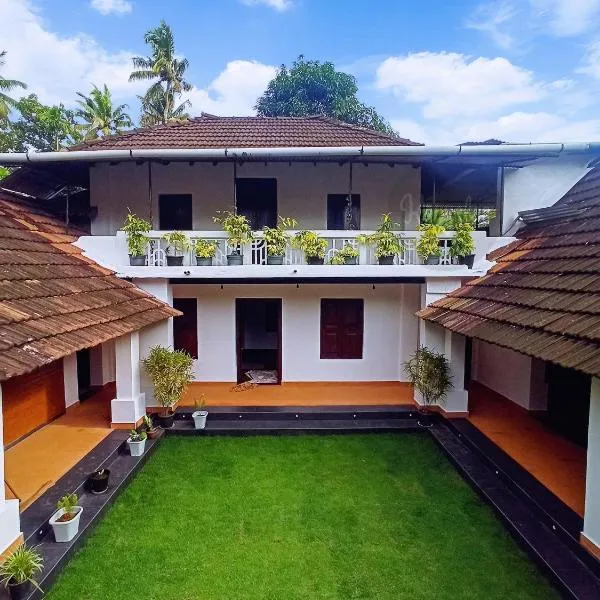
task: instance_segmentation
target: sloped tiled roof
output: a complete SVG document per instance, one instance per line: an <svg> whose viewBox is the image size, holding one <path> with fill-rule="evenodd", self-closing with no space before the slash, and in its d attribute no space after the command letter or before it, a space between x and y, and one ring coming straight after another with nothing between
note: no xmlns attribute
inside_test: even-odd
<svg viewBox="0 0 600 600"><path fill-rule="evenodd" d="M139 129L81 144L69 149L74 150L127 149L181 149L202 148L211 149L265 147L316 147L398 145L420 145L410 140L392 136L362 127L345 123L331 118L317 116L311 117L217 117L205 114L197 118Z"/></svg>
<svg viewBox="0 0 600 600"><path fill-rule="evenodd" d="M600 376L600 167L592 170L557 203L557 207L575 209L572 214L561 219L530 224L520 231L516 241L490 254L490 259L497 261L488 274L469 283L420 312L419 316L458 333L492 343L595 376Z"/></svg>
<svg viewBox="0 0 600 600"><path fill-rule="evenodd" d="M80 233L72 229L67 233L62 222L39 209L3 192L0 196L0 381L26 373L81 349L90 347L137 330L180 313L84 256L81 250L72 244Z"/></svg>

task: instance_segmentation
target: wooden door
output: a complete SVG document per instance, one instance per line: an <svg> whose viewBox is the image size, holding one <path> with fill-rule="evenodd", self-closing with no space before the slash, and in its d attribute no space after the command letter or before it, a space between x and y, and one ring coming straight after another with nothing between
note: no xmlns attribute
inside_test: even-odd
<svg viewBox="0 0 600 600"><path fill-rule="evenodd" d="M10 379L2 384L3 394L2 405L4 424L4 444L7 445L25 436L41 426L48 423L65 412L65 399L62 361L56 361L31 373Z"/></svg>

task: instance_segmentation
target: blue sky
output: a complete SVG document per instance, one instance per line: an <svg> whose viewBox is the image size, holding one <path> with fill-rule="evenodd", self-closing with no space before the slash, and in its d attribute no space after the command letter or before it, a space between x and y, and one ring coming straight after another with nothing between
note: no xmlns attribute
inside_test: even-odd
<svg viewBox="0 0 600 600"><path fill-rule="evenodd" d="M600 0L345 0L89 0L0 0L3 18L0 27L0 46L9 52L2 75L24 80L46 102L74 103L76 91L88 91L92 83L109 85L117 101L128 103L135 117L138 112L136 97L144 88L127 82L132 55L146 53L142 34L164 17L175 31L178 52L190 59L192 113L252 114L254 102L281 63L290 63L298 55L330 61L358 77L361 99L371 104L405 136L428 143L450 143L495 137L511 141L587 141L600 139L600 116L596 101L600 87Z"/></svg>

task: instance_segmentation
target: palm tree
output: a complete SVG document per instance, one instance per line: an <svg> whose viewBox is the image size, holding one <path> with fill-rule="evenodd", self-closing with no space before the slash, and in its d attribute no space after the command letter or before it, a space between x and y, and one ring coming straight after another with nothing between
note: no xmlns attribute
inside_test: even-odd
<svg viewBox="0 0 600 600"><path fill-rule="evenodd" d="M181 59L176 58L174 39L172 30L163 19L159 26L146 32L144 39L151 49L151 57L133 57L134 70L129 77L129 81L150 81L154 82L143 97L142 104L143 115L141 120L145 123L146 106L150 110L149 119L153 121L159 114L155 109L163 109L158 122L165 123L174 118L180 118L174 115L184 112L188 103L175 107L177 100L183 92L191 90L192 86L185 78L185 72L190 64L185 58Z"/></svg>
<svg viewBox="0 0 600 600"><path fill-rule="evenodd" d="M170 108L165 108L166 95L160 92L155 95L138 96L141 103L142 111L140 122L141 127L146 127L177 120L182 120L189 119L190 115L185 110L191 106L189 99L176 106L175 103L170 103Z"/></svg>
<svg viewBox="0 0 600 600"><path fill-rule="evenodd" d="M27 89L27 85L21 81L15 80L10 80L0 76L0 120L6 120L11 109L15 107L16 101L11 97L4 92L9 92L15 88ZM4 66L5 62L6 51L2 51L0 54L0 67Z"/></svg>
<svg viewBox="0 0 600 600"><path fill-rule="evenodd" d="M77 101L81 108L76 111L76 115L81 118L84 122L82 126L86 140L95 139L99 137L120 133L122 130L133 126L133 122L126 112L127 108L126 103L115 107L113 106L111 94L106 84L101 89L94 85L88 97L78 91L77 94L81 99Z"/></svg>

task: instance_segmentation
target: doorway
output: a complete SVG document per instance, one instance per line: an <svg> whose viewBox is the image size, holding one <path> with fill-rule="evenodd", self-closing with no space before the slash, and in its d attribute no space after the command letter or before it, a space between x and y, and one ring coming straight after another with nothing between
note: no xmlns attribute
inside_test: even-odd
<svg viewBox="0 0 600 600"><path fill-rule="evenodd" d="M282 299L257 299L237 298L236 303L236 335L237 379L238 383L250 381L254 383L267 384L277 384L281 383L282 364L281 347Z"/></svg>
<svg viewBox="0 0 600 600"><path fill-rule="evenodd" d="M265 227L275 227L277 223L277 180L273 178L236 178L236 201L237 213L246 217L250 223L253 231L261 230Z"/></svg>
<svg viewBox="0 0 600 600"><path fill-rule="evenodd" d="M91 357L89 349L84 349L76 352L77 372L78 394L79 400L82 401L86 399L91 395L93 391L91 383Z"/></svg>

